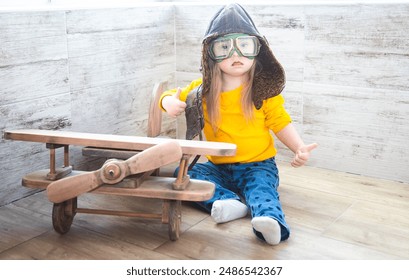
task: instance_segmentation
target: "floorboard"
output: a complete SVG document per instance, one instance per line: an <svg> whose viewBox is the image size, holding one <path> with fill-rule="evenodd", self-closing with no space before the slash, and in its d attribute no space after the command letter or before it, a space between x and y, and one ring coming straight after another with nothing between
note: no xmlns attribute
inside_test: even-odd
<svg viewBox="0 0 409 280"><path fill-rule="evenodd" d="M180 239L175 242L168 240L167 226L158 221L124 217L76 214L71 230L65 235L57 234L52 227L51 216L52 204L48 201L44 192L35 194L0 208L0 259L41 259L46 260L63 259L89 259L93 260L110 259L152 259L207 260L228 259L232 260L259 259L300 260L304 259L319 260L352 260L373 259L384 260L409 259L409 184L310 167L306 167L295 169L284 163L279 163L280 175L280 197L291 232L290 238L276 246L269 246L257 239L251 229L250 216L224 224L215 224L209 215L191 203L182 203L182 221ZM161 202L153 199L86 194L79 198L77 206L116 210L161 212Z"/></svg>

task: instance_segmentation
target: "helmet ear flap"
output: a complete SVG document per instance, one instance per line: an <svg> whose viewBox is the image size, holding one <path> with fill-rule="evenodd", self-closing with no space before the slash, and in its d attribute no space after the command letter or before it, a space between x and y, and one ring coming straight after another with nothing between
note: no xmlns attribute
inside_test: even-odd
<svg viewBox="0 0 409 280"><path fill-rule="evenodd" d="M202 84L190 91L188 94L186 101L187 106L185 110L186 122L187 127L186 134L186 139L191 140L197 136L202 140L202 136L201 132L204 126L203 106L202 103Z"/></svg>

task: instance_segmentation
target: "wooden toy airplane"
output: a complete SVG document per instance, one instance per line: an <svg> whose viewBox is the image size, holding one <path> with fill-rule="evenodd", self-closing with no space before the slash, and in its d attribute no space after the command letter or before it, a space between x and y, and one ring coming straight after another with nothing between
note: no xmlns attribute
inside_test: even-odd
<svg viewBox="0 0 409 280"><path fill-rule="evenodd" d="M203 201L211 198L214 193L214 184L205 181L190 179L187 173L189 160L192 156L199 155L228 156L235 154L236 148L235 144L189 140L175 140L160 138L85 133L65 131L35 130L10 130L4 132L4 139L44 143L50 151L50 169L41 170L25 175L22 180L23 186L35 188L46 189L48 198L53 204L52 220L54 229L61 234L68 232L76 213L83 213L113 215L157 219L161 219L162 223L168 224L168 232L170 240L177 240L179 235L181 216L181 201ZM77 208L77 197L85 192L162 199L162 214L153 214L95 209ZM69 145L85 146L135 151L135 155L125 160L113 159L107 160L101 168L95 171L89 172L73 170L69 163ZM179 170L176 178L152 176L153 171L163 166L179 160ZM56 169L56 150L64 147L64 166Z"/></svg>

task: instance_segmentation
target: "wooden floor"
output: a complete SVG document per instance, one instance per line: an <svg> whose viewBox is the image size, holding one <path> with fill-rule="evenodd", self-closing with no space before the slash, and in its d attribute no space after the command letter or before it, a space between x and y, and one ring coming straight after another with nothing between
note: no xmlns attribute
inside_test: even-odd
<svg viewBox="0 0 409 280"><path fill-rule="evenodd" d="M309 167L294 169L285 164L279 164L281 175L280 194L287 220L292 230L290 239L273 248L255 239L250 223L250 217L219 225L215 224L209 215L187 203L183 203L182 229L180 240L173 242L168 240L167 227L159 222L132 218L77 214L70 232L65 235L60 235L53 231L51 220L51 205L43 192L36 194L0 208L0 259L98 259L206 259L274 259L291 260L312 259L317 260L330 259L334 260L343 259L353 260L360 259L409 259L409 184L405 184ZM111 197L87 194L79 198L79 207L95 207L125 210L146 209L159 212L161 205L159 201L137 199L129 197Z"/></svg>

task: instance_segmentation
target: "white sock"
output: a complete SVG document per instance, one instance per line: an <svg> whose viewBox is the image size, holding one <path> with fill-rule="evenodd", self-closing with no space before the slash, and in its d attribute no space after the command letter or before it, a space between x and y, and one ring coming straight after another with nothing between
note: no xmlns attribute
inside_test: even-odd
<svg viewBox="0 0 409 280"><path fill-rule="evenodd" d="M262 234L266 242L271 245L276 245L280 243L281 239L281 229L279 224L275 219L268 217L263 217L257 217L253 218L251 222L254 229Z"/></svg>
<svg viewBox="0 0 409 280"><path fill-rule="evenodd" d="M211 212L211 216L216 223L223 223L227 222L244 217L247 215L248 209L246 205L241 202L237 200L232 199L228 199L226 200L216 200L213 204Z"/></svg>

